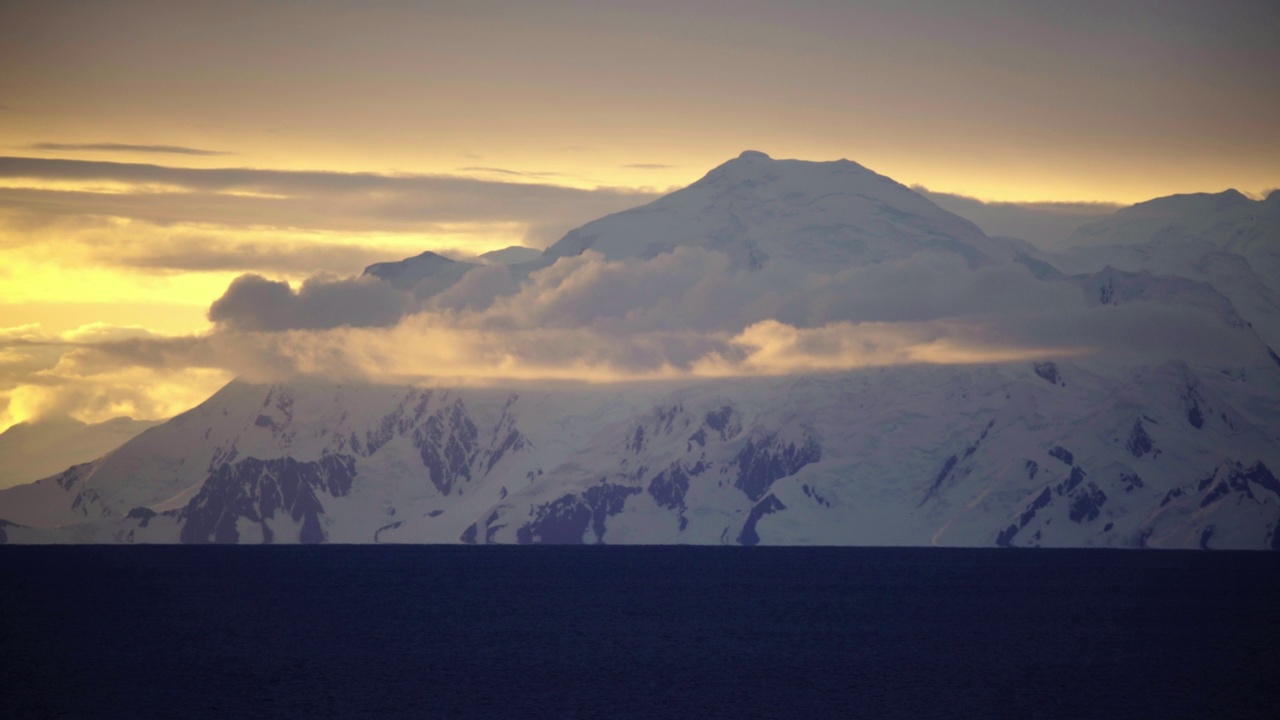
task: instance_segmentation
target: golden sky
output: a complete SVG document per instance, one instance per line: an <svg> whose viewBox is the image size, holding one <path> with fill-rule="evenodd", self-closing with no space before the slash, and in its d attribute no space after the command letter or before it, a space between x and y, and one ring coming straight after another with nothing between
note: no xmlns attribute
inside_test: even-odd
<svg viewBox="0 0 1280 720"><path fill-rule="evenodd" d="M689 183L746 148L809 160L851 159L901 182L988 200L1129 203L1172 193L1236 189L1255 194L1280 186L1280 42L1280 6L1270 0L1053 3L993 0L973 2L478 2L5 2L0 8L0 329L59 348L87 326L175 336L208 330L207 309L235 277L247 272L298 283L318 272L352 275L368 264L433 249L475 254L517 243L543 247L573 226ZM36 369L0 346L0 427L37 413L7 408L18 389L56 384L55 365ZM205 369L204 384L167 403L102 402L79 416L169 413L227 376Z"/></svg>

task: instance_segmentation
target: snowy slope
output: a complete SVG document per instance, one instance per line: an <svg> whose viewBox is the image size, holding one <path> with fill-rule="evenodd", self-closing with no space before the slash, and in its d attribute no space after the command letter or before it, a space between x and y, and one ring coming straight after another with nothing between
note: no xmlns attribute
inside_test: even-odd
<svg viewBox="0 0 1280 720"><path fill-rule="evenodd" d="M57 529L7 528L11 540L177 542L517 542L886 544L1234 547L1270 547L1280 515L1280 405L1266 395L1280 382L1280 369L1208 375L1174 362L1112 379L1071 364L1041 363L971 368L900 368L801 378L727 380L628 396L606 388L550 392L234 384L182 418L184 426L137 439L97 463L24 488L0 492L0 510L11 523ZM62 506L61 515L23 513L22 493L35 488ZM183 437L193 444L162 452Z"/></svg>
<svg viewBox="0 0 1280 720"><path fill-rule="evenodd" d="M741 383L681 390L631 421L605 429L584 449L499 505L463 537L478 542L605 542L954 545L1165 546L1261 547L1279 542L1280 488L1270 471L1280 459L1274 408L1264 414L1265 431L1184 365L1153 368L1118 384L1073 367L992 367L960 372L949 369L898 369L843 376Z"/></svg>
<svg viewBox="0 0 1280 720"><path fill-rule="evenodd" d="M1233 190L1217 194L1176 195L1144 202L1116 212L1111 218L1082 226L1072 236L1064 253L1054 253L1028 248L1018 249L1017 254L1068 275L1121 271L1165 278L1183 278L1203 283L1230 302L1235 312L1257 332L1270 348L1280 347L1280 192L1273 193L1264 201L1254 201Z"/></svg>

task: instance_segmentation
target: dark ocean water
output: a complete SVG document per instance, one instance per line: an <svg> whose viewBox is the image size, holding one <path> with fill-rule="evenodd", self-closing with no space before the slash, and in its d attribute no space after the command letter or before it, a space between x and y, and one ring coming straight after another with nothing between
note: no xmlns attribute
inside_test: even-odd
<svg viewBox="0 0 1280 720"><path fill-rule="evenodd" d="M671 547L264 546L250 547L5 547L0 547L0 717L171 717L800 718L1212 718L1280 717L1280 554L1209 552Z"/></svg>

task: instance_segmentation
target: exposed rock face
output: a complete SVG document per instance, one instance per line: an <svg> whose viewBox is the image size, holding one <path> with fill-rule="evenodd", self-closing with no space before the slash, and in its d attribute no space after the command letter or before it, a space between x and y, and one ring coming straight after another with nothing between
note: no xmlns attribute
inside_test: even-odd
<svg viewBox="0 0 1280 720"><path fill-rule="evenodd" d="M602 471L579 481L568 480L586 468L575 463L550 470L525 492L526 497L539 497L539 489L577 485L578 490L522 506L520 497L508 499L464 534L463 541L493 541L507 536L513 526L515 542L605 542L609 519L629 511L660 512L675 520L676 539L689 527L691 513L705 512L708 496L733 491L730 502L746 510L757 505L776 483L823 459L822 445L813 429L797 423L773 428L762 425L745 425L743 412L733 403L712 399L710 407L683 403L660 404L639 419L614 431L611 447L607 442L593 464ZM752 527L743 537L756 538L754 526L772 504L765 503L754 517L743 517L732 537L742 535L744 522Z"/></svg>
<svg viewBox="0 0 1280 720"><path fill-rule="evenodd" d="M751 438L735 459L738 471L734 486L743 491L753 501L759 500L769 489L775 481L792 475L808 464L819 461L822 455L821 447L813 437L806 433L801 444L782 441L775 434L761 438L758 442Z"/></svg>
<svg viewBox="0 0 1280 720"><path fill-rule="evenodd" d="M270 521L286 517L299 526L296 542L321 543L327 538L320 519L324 512L323 497L339 498L349 494L356 472L355 459L350 456L330 455L313 462L300 462L288 457L268 460L246 458L232 464L224 464L205 482L199 493L183 510L181 541L191 543L234 543L240 541L239 522L244 519L259 526L262 542L272 542L276 537Z"/></svg>
<svg viewBox="0 0 1280 720"><path fill-rule="evenodd" d="M566 495L556 501L535 508L535 518L517 530L517 541L522 544L582 544L586 533L589 528L594 542L603 542L606 529L606 518L621 513L628 496L642 492L639 488L607 483L602 480L600 484L587 489L579 495Z"/></svg>
<svg viewBox="0 0 1280 720"><path fill-rule="evenodd" d="M766 515L787 509L774 495L768 495L753 507L744 526L737 539L740 544L749 546L758 544L760 539L756 531L756 526L760 519Z"/></svg>

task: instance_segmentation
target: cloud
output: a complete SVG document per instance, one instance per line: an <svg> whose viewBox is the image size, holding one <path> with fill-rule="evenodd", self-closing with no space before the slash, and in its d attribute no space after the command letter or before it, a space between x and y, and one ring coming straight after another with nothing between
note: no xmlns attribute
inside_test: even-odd
<svg viewBox="0 0 1280 720"><path fill-rule="evenodd" d="M621 166L629 169L652 170L674 169L680 166L666 164L654 163L633 163L631 164L625 164Z"/></svg>
<svg viewBox="0 0 1280 720"><path fill-rule="evenodd" d="M300 279L321 272L353 274L374 263L421 251L421 245L431 243L418 234L352 233L239 228L194 224L163 225L147 222L95 216L38 216L0 208L0 266L19 272L8 289L20 298L21 285L34 269L56 278L60 273L68 278L87 271L109 274L185 276L190 273L256 273ZM487 237L478 228L471 235L453 227L445 242L461 247L471 236L481 249ZM76 294L74 288L65 294L68 300ZM117 280L125 284L135 280Z"/></svg>
<svg viewBox="0 0 1280 720"><path fill-rule="evenodd" d="M297 287L253 275L239 277L209 311L217 331L189 338L127 337L77 348L68 366L85 373L123 364L165 369L218 368L261 380L299 377L378 382L489 382L532 379L605 381L757 375L846 370L879 365L996 363L1099 355L1127 362L1154 362L1174 358L1206 363L1267 362L1264 349L1247 329L1226 327L1211 311L1143 302L1097 307L1075 283L1043 283L1018 264L970 271L962 261L924 256L826 274L737 270L722 253L685 248L651 258L610 261L592 253L562 259L519 280L505 266L478 266L447 291L421 302L370 279L315 277Z"/></svg>
<svg viewBox="0 0 1280 720"><path fill-rule="evenodd" d="M409 293L397 290L373 277L348 278L314 277L307 279L296 293L286 281L272 281L255 274L246 274L235 279L224 294L211 305L208 319L227 331L272 331L292 329L317 329L347 326L354 327L376 327L393 325L400 319L413 296Z"/></svg>
<svg viewBox="0 0 1280 720"><path fill-rule="evenodd" d="M198 403L230 379L233 375L219 366L200 366L194 357L168 362L89 362L103 355L96 349L117 344L141 343L151 347L190 344L190 339L162 337L136 326L113 326L97 323L60 333L47 333L36 324L0 329L0 431L15 423L70 416L86 422L99 422L124 415L145 420L167 418Z"/></svg>
<svg viewBox="0 0 1280 720"><path fill-rule="evenodd" d="M566 177L564 173L548 171L517 171L503 168L479 166L468 166L457 169L461 172L474 172L491 173L523 177L543 178L554 177Z"/></svg>
<svg viewBox="0 0 1280 720"><path fill-rule="evenodd" d="M207 150L182 146L164 145L143 145L112 143L95 143L77 144L43 142L26 145L24 149L47 151L78 151L171 154L195 156L224 156L235 154L231 152Z"/></svg>
<svg viewBox="0 0 1280 720"><path fill-rule="evenodd" d="M973 321L956 326L948 323L866 323L836 322L813 328L800 328L770 319L749 326L729 340L731 351L712 353L696 362L692 369L694 374L706 376L773 375L851 370L866 367L912 364L967 364L1024 361L1083 354L1084 348L1001 346L975 340L971 332Z"/></svg>
<svg viewBox="0 0 1280 720"><path fill-rule="evenodd" d="M944 209L967 219L977 225L988 235L1020 238L1029 241L1043 249L1059 248L1075 229L1084 224L1107 218L1123 206L1118 204L1078 202L1031 202L1027 203L991 202L963 195L932 191L922 186L916 185L911 188Z"/></svg>
<svg viewBox="0 0 1280 720"><path fill-rule="evenodd" d="M212 233L179 233L153 241L135 243L124 246L94 248L93 255L98 262L143 269L202 272L215 271L253 271L283 273L292 275L313 273L319 270L348 272L385 259L390 251L383 247L347 244L307 243L289 239L272 242L268 237L250 241L229 240Z"/></svg>
<svg viewBox="0 0 1280 720"><path fill-rule="evenodd" d="M617 188L582 189L535 182L506 182L448 175L397 175L311 171L287 171L240 168L201 169L130 163L12 157L0 157L0 177L16 181L0 189L0 207L40 216L104 216L130 218L158 224L199 223L228 226L291 228L338 231L447 232L450 226L503 223L564 227L642 204L658 196L654 192Z"/></svg>
<svg viewBox="0 0 1280 720"><path fill-rule="evenodd" d="M183 381L207 389L217 379L398 383L617 382L836 372L895 365L1000 363L1085 357L1126 364L1182 359L1197 365L1269 365L1265 349L1248 327L1227 327L1217 310L1134 297L1121 305L1103 305L1077 281L1042 282L1018 263L972 269L961 259L926 252L900 260L830 271L770 265L747 271L717 251L684 247L646 259L609 260L591 251L532 270L496 265L474 267L449 288L425 299L372 278L317 274L298 284L247 273L235 279L209 310L213 331L180 337L161 336L139 328L91 326L52 336L31 325L0 331L0 405L8 404L0 423L34 414L69 413L88 421L125 411L145 418L177 406Z"/></svg>

